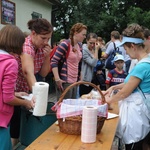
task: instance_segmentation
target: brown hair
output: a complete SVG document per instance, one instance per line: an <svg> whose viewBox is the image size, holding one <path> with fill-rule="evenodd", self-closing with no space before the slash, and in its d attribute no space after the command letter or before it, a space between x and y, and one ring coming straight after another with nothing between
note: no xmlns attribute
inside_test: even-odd
<svg viewBox="0 0 150 150"><path fill-rule="evenodd" d="M87 26L81 23L77 23L73 25L70 31L70 36L69 36L71 40L71 45L74 46L74 44L73 37L75 32L79 33L84 29L88 30L87 29Z"/></svg>
<svg viewBox="0 0 150 150"><path fill-rule="evenodd" d="M0 31L0 49L4 50L9 53L11 53L9 52L15 53L19 55L23 52L22 51L23 44L25 40L25 36L24 34L17 26L13 25L7 25L3 27Z"/></svg>
<svg viewBox="0 0 150 150"><path fill-rule="evenodd" d="M97 37L97 41L102 42L103 42L103 41L102 37Z"/></svg>
<svg viewBox="0 0 150 150"><path fill-rule="evenodd" d="M48 34L52 32L53 32L53 28L51 24L50 25L50 21L49 23L46 19L42 18L37 18L39 19L35 19L28 21L27 26L28 24L28 29L32 31L34 31L38 34L44 34L42 35Z"/></svg>
<svg viewBox="0 0 150 150"><path fill-rule="evenodd" d="M134 23L127 26L127 27L122 33L123 36L131 37L144 39L144 35L142 27L138 24Z"/></svg>
<svg viewBox="0 0 150 150"><path fill-rule="evenodd" d="M140 38L144 40L144 34L143 29L139 24L133 23L127 26L127 27L122 33L123 37L124 36L136 38ZM129 47L130 47L131 43L124 43ZM135 44L138 45L144 47L144 44Z"/></svg>
<svg viewBox="0 0 150 150"><path fill-rule="evenodd" d="M147 40L150 36L150 30L147 28L143 28L144 32L144 36Z"/></svg>
<svg viewBox="0 0 150 150"><path fill-rule="evenodd" d="M114 39L120 39L120 33L117 31L112 31L111 34L112 37L114 37Z"/></svg>
<svg viewBox="0 0 150 150"><path fill-rule="evenodd" d="M97 39L98 37L96 33L89 33L87 36L86 40L88 41L92 38Z"/></svg>

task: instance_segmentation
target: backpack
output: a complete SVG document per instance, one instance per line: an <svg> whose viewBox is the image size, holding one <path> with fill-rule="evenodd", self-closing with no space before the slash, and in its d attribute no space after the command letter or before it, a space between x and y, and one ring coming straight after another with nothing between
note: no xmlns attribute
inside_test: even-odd
<svg viewBox="0 0 150 150"><path fill-rule="evenodd" d="M62 66L65 60L66 58L67 60L70 50L70 40L65 40L65 41L68 45L68 47L65 59L63 59L60 61L59 60L58 68L58 72L59 70L59 73L62 68ZM50 54L50 62L52 58L55 53L57 48L59 47L57 46L55 46L52 50L52 52ZM50 73L52 73L52 68L50 68ZM64 42L64 41L63 40L63 42Z"/></svg>
<svg viewBox="0 0 150 150"><path fill-rule="evenodd" d="M113 41L114 46L114 50L112 52L108 57L106 61L105 68L111 70L115 68L114 61L114 57L118 54L123 54L121 53L123 52L119 51L119 47L116 47L115 43Z"/></svg>

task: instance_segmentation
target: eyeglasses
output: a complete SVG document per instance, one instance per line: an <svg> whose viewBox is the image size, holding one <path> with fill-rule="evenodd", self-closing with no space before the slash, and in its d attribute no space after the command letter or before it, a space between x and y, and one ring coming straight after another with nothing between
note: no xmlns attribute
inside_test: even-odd
<svg viewBox="0 0 150 150"><path fill-rule="evenodd" d="M89 42L90 45L95 45L95 42Z"/></svg>

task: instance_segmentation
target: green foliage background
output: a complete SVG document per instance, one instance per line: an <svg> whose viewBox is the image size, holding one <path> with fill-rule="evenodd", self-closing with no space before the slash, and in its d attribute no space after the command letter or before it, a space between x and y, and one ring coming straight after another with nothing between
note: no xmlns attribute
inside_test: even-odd
<svg viewBox="0 0 150 150"><path fill-rule="evenodd" d="M110 40L110 32L114 30L118 30L120 33L125 29L128 24L133 23L137 23L150 29L150 0L59 0L60 3L61 4L53 7L52 19L52 23L55 28L55 30L53 34L53 41L58 41L63 38L68 38L70 29L72 25L78 22L81 22L88 26L88 32L93 32L97 33L97 35L102 37L104 38L106 42Z"/></svg>

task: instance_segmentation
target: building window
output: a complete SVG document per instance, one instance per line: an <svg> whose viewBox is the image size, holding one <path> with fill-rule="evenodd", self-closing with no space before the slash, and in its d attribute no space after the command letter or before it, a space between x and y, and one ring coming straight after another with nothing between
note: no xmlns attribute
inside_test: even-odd
<svg viewBox="0 0 150 150"><path fill-rule="evenodd" d="M42 18L42 14L35 12L33 12L32 15L31 13L32 19Z"/></svg>

